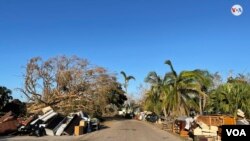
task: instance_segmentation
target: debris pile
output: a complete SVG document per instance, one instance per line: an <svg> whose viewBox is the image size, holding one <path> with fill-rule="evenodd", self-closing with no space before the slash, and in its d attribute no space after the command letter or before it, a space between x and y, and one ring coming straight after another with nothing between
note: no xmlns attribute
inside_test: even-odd
<svg viewBox="0 0 250 141"><path fill-rule="evenodd" d="M13 112L10 111L0 118L0 135L10 134L11 133L16 132L21 125L13 113Z"/></svg>
<svg viewBox="0 0 250 141"><path fill-rule="evenodd" d="M88 132L91 132L93 130L99 130L100 126L100 124L99 119L95 118L90 119L92 118L85 113L81 111L76 113L71 113L70 115L66 116L60 114L56 112L50 107L47 107L42 109L42 115L36 115L36 114L25 119L18 118L10 111L0 118L0 135L7 135L11 134L20 135L25 135L36 136L38 137L46 135L51 136L72 135L78 136Z"/></svg>
<svg viewBox="0 0 250 141"><path fill-rule="evenodd" d="M173 128L172 130L173 132L178 134L183 137L191 137L196 141L204 140L219 141L221 140L221 136L222 126L225 125L249 125L249 121L245 118L245 116L244 112L239 109L237 111L237 118L227 115L199 115L188 117L178 117L173 124Z"/></svg>
<svg viewBox="0 0 250 141"><path fill-rule="evenodd" d="M149 121L155 123L160 123L162 126L162 130L166 130L177 134L185 138L191 138L195 141L204 141L202 140L211 141L219 141L221 140L222 132L222 126L225 125L250 125L249 123L250 121L246 119L245 114L242 110L238 109L237 112L237 117L232 116L224 114L210 115L197 115L196 113L192 113L188 116L182 116L174 118L168 117L159 117L157 122L156 118L152 118L154 114L151 112L146 111L138 113L136 116L136 120Z"/></svg>

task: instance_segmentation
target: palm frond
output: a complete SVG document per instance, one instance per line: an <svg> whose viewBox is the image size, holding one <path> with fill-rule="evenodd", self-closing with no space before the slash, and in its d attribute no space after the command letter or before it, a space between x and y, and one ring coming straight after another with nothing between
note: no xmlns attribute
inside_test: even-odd
<svg viewBox="0 0 250 141"><path fill-rule="evenodd" d="M176 78L177 76L177 74L173 67L172 62L170 60L166 60L164 63L170 66L170 68L173 73Z"/></svg>
<svg viewBox="0 0 250 141"><path fill-rule="evenodd" d="M123 71L120 72L124 78L125 80L127 78L126 73Z"/></svg>
<svg viewBox="0 0 250 141"><path fill-rule="evenodd" d="M131 79L135 80L135 77L133 76L129 76L128 75L127 80L131 80Z"/></svg>

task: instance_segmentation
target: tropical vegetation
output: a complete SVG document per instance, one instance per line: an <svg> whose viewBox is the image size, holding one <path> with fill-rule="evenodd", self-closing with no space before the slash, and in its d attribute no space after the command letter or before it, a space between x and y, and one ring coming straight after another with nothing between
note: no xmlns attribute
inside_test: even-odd
<svg viewBox="0 0 250 141"><path fill-rule="evenodd" d="M11 90L3 86L0 86L0 110L8 103L9 103L11 99L12 101L13 97L10 95L12 94Z"/></svg>
<svg viewBox="0 0 250 141"><path fill-rule="evenodd" d="M217 113L229 114L236 117L237 109L241 109L248 117L250 114L250 85L248 80L247 82L247 77L243 75L240 75L235 78L229 77L226 83L216 83L216 79L218 79L218 73L212 74L206 70L202 70L198 69L189 71L185 70L178 73L174 68L172 63L169 59L163 63L169 66L170 70L166 72L164 76L159 76L156 71L149 72L144 81L150 84L150 88L146 91L144 100L143 101L143 106L145 110L153 111L155 113L164 115L166 117L170 116L175 117L183 115L188 115L192 108L200 114L209 113Z"/></svg>

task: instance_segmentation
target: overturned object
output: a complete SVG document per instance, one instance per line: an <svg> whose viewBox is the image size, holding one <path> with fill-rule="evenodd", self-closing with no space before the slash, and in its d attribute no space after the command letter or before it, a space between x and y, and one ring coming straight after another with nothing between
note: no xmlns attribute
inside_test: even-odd
<svg viewBox="0 0 250 141"><path fill-rule="evenodd" d="M65 117L65 118L62 122L62 123L58 128L55 134L57 136L58 136L62 135L65 129L68 125L69 124L69 122L70 124L73 118L72 116L67 116L69 117Z"/></svg>
<svg viewBox="0 0 250 141"><path fill-rule="evenodd" d="M54 117L58 115L58 113L57 113L52 110L49 111L45 114L39 117L35 120L30 123L31 133L29 134L37 136L41 136L45 135L46 131L45 133L45 127L46 127L48 122ZM48 131L49 136L50 135L54 135L52 133Z"/></svg>
<svg viewBox="0 0 250 141"><path fill-rule="evenodd" d="M73 117L68 124L64 130L64 134L69 135L73 135L74 133L74 129L76 125L77 127L82 119L77 115L74 115Z"/></svg>
<svg viewBox="0 0 250 141"><path fill-rule="evenodd" d="M46 122L53 117L59 114L57 113L52 110L43 115L38 118L32 122L31 121L31 125L33 125L39 120L43 120L41 121Z"/></svg>
<svg viewBox="0 0 250 141"><path fill-rule="evenodd" d="M50 120L49 124L48 122L45 128L46 134L50 136L54 136L56 133L56 132L63 122L64 119L65 121L65 117L61 116L62 115L58 115L56 116L51 120Z"/></svg>

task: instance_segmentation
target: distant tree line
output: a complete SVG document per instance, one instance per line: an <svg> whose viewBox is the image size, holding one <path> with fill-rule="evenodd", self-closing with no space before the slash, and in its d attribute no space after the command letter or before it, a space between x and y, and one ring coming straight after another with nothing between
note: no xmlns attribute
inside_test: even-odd
<svg viewBox="0 0 250 141"><path fill-rule="evenodd" d="M4 86L0 86L0 113L1 115L7 112L11 111L17 116L21 116L26 114L26 104L17 99L13 99L12 95L12 91Z"/></svg>

